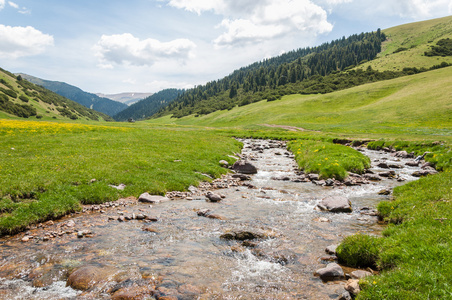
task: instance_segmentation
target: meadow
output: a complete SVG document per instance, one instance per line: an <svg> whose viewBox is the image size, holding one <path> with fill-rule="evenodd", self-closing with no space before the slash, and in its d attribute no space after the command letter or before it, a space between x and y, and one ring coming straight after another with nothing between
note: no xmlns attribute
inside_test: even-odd
<svg viewBox="0 0 452 300"><path fill-rule="evenodd" d="M81 204L92 204L116 200L121 197L138 196L144 192L162 195L169 191L186 189L191 185L197 185L199 181L210 180L208 176L217 177L228 171L219 165L219 160L235 161L227 156L240 151L241 144L234 139L216 134L211 130L204 130L176 127L147 127L108 124L102 125L14 120L0 120L0 136L2 141L0 151L0 230L3 234L16 232L23 229L29 224L59 217L73 211L79 210ZM125 184L126 188L121 191L109 186Z"/></svg>
<svg viewBox="0 0 452 300"><path fill-rule="evenodd" d="M430 151L426 157L441 173L394 189L394 200L381 202L378 208L382 217L389 224L382 237L374 238L354 236L345 239L341 246L344 250L341 260L348 265L356 263L350 257L368 259L382 274L360 282L363 290L357 299L436 299L452 297L451 231L452 207L451 203L452 179L451 171L452 87L452 68L448 67L415 75L365 85L323 95L291 95L272 102L263 101L199 117L191 116L178 119L167 117L134 123L35 121L14 119L4 113L0 116L0 178L0 233L11 234L23 230L30 224L60 217L70 212L80 210L82 204L100 203L147 192L160 195L173 190L185 190L190 186L228 172L218 162L223 159L231 163L235 160L227 156L240 151L242 145L232 137L246 137L290 140L289 149L294 153L300 168L310 172L317 172L324 178L344 178L348 172L362 172L370 161L356 151L333 143L334 139L371 140L369 148L389 147L419 154ZM125 184L126 188L121 191L109 186Z"/></svg>

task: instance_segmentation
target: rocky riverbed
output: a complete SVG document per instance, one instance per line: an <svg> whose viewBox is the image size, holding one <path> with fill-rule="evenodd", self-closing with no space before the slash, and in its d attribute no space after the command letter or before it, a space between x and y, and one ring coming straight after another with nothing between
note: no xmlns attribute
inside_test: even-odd
<svg viewBox="0 0 452 300"><path fill-rule="evenodd" d="M31 227L25 233L0 239L0 298L7 299L270 299L337 299L350 287L344 277L356 270L339 267L344 275L332 279L322 276L317 272L335 260L334 248L345 236L359 232L378 234L381 230L374 208L378 202L389 198L392 188L427 172L435 171L414 162L412 156L385 151L378 152L360 149L372 159L372 168L364 175L353 174L343 182L331 180L322 181L313 174L305 174L299 171L291 153L286 150L284 141L243 140L245 148L239 157L257 169L228 175L211 182L204 182L186 192L172 192L163 197L158 198L143 194L138 198L131 197L102 205L86 206L82 212L57 221L51 221ZM333 212L324 202L333 199L342 199L341 205L350 205L344 212Z"/></svg>

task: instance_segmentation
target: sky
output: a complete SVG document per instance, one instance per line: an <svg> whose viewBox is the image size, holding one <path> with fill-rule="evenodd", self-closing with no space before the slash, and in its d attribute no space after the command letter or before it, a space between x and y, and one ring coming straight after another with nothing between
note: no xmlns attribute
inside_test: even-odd
<svg viewBox="0 0 452 300"><path fill-rule="evenodd" d="M408 23L452 15L452 0L219 0L13 0L0 0L0 67L13 73L24 73L44 79L65 82L92 93L99 92L109 94L125 92L157 92L166 88L189 88L222 78L239 68L295 49L314 46L357 33L373 31Z"/></svg>

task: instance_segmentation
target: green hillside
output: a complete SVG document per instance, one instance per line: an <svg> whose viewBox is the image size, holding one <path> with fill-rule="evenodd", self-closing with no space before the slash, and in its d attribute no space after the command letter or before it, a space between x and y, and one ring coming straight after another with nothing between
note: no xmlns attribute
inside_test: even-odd
<svg viewBox="0 0 452 300"><path fill-rule="evenodd" d="M399 71L406 67L429 68L442 62L452 63L452 56L436 56L430 57L423 54L430 50L432 46L435 46L440 39L452 38L452 16L447 17L402 25L383 30L387 39L382 45L382 50L376 59L363 65L365 68L370 65L373 68L382 71L388 70L391 71Z"/></svg>
<svg viewBox="0 0 452 300"><path fill-rule="evenodd" d="M95 94L86 92L77 87L63 82L55 81L51 81L42 79L29 75L20 73L19 75L23 78L33 83L44 87L60 95L78 103L86 107L108 115L113 117L115 115L128 107L126 104L115 101L95 95Z"/></svg>
<svg viewBox="0 0 452 300"><path fill-rule="evenodd" d="M295 95L285 96L281 100L269 102L262 101L230 110L219 111L205 116L190 116L178 119L167 117L148 121L155 123L166 123L182 125L196 125L203 126L253 128L257 125L264 124L293 126L311 130L336 133L355 134L370 136L374 135L397 134L415 137L420 136L438 136L442 138L450 138L452 126L452 102L450 98L452 91L452 67L441 69L395 79L368 84L344 90L322 95Z"/></svg>
<svg viewBox="0 0 452 300"><path fill-rule="evenodd" d="M113 120L109 116L85 107L79 104L42 87L34 84L22 78L22 76L17 76L0 68L0 117L7 118L14 116L23 118L52 119L108 121Z"/></svg>

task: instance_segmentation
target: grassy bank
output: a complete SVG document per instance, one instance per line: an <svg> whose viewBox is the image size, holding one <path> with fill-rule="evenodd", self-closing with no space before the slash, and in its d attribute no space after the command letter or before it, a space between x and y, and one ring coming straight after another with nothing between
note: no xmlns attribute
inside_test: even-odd
<svg viewBox="0 0 452 300"><path fill-rule="evenodd" d="M368 278L359 282L363 290L356 299L452 299L452 264L450 258L452 254L452 239L450 234L452 229L452 171L451 164L452 154L448 146L436 144L400 143L384 143L395 148L404 144L406 149L420 152L428 150L433 151L426 159L444 171L437 175L429 176L394 189L394 200L381 202L378 207L380 214L390 225L383 231L383 237L369 237L357 235L346 238L338 248L338 255L341 261L348 265L360 267L372 266L380 269L381 275ZM375 141L371 147L378 147L380 143Z"/></svg>
<svg viewBox="0 0 452 300"><path fill-rule="evenodd" d="M161 194L173 190L183 190L190 185L195 185L200 181L208 179L203 173L216 177L227 171L217 163L222 159L234 162L227 155L240 151L240 144L234 139L217 134L213 130L182 128L142 127L116 124L104 126L48 122L1 120L0 127L1 146L0 151L0 229L2 233L14 232L23 228L28 224L60 216L79 208L81 203L99 203L117 199L123 196L137 196L145 191L155 194ZM126 184L126 188L122 192L108 185Z"/></svg>
<svg viewBox="0 0 452 300"><path fill-rule="evenodd" d="M317 141L313 140L297 140L289 143L288 147L295 155L296 160L301 169L308 173L318 173L322 179L333 178L341 180L348 176L348 172L363 173L365 169L370 168L370 159L358 151L346 146L334 144L330 142Z"/></svg>

